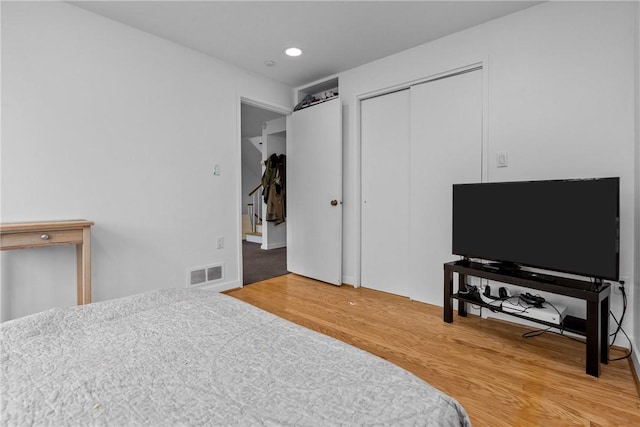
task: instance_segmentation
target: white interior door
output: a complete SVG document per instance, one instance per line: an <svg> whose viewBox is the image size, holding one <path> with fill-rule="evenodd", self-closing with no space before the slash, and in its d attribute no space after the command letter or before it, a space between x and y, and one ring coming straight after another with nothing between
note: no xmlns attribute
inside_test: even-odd
<svg viewBox="0 0 640 427"><path fill-rule="evenodd" d="M340 99L338 98L295 112L291 115L288 143L287 168L287 269L291 272L336 285L341 285L342 247L342 132Z"/></svg>
<svg viewBox="0 0 640 427"><path fill-rule="evenodd" d="M412 298L441 306L443 302L443 263L451 261L452 193L452 183L481 182L482 145L482 69L411 87L411 217L410 271L412 286Z"/></svg>
<svg viewBox="0 0 640 427"><path fill-rule="evenodd" d="M410 141L410 89L363 100L361 104L362 205L361 212L361 286L404 296L409 296L408 276L409 272L409 235Z"/></svg>

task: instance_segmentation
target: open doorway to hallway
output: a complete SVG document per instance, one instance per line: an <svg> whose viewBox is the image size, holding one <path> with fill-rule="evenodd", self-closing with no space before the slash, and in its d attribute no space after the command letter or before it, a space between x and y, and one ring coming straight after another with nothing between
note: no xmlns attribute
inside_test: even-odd
<svg viewBox="0 0 640 427"><path fill-rule="evenodd" d="M273 206L267 207L264 195L269 192L269 179L262 180L265 173L265 163L270 166L269 160L278 159L282 162L282 172L286 159L286 119L284 114L257 105L243 99L241 103L241 140L242 174L241 196L242 204L242 255L243 285L278 276L287 273L286 242L286 221L283 222L284 214L280 220L266 222L267 214L273 219ZM286 189L278 182L278 197L282 197ZM284 197L281 206L285 205ZM284 175L281 182L284 184ZM263 183L267 186L266 192Z"/></svg>
<svg viewBox="0 0 640 427"><path fill-rule="evenodd" d="M246 285L286 274L288 273L286 266L286 257L287 249L286 247L268 250L261 249L260 244L243 240L242 244L243 258L243 285Z"/></svg>

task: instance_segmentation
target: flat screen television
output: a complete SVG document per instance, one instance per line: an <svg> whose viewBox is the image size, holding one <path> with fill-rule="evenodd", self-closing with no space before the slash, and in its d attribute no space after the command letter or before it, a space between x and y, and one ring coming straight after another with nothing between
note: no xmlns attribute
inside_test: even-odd
<svg viewBox="0 0 640 427"><path fill-rule="evenodd" d="M467 258L479 258L517 267L524 266L591 277L596 279L619 280L619 177L605 178L463 184L453 185L452 253Z"/></svg>

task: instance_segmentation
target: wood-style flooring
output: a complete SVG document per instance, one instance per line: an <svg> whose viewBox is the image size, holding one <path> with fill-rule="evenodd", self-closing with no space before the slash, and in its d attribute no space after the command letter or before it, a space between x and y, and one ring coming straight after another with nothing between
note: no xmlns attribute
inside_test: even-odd
<svg viewBox="0 0 640 427"><path fill-rule="evenodd" d="M533 338L521 338L530 328L497 320L470 315L466 318L454 316L454 323L443 323L441 308L386 293L344 285L337 287L290 274L231 291L227 294L294 322L351 344L399 365L459 401L468 413L474 426L640 426L640 399L629 360L614 361L602 366L601 376L597 378L585 374L585 348L583 343L561 336L546 334ZM611 358L622 356L621 351L611 350Z"/></svg>

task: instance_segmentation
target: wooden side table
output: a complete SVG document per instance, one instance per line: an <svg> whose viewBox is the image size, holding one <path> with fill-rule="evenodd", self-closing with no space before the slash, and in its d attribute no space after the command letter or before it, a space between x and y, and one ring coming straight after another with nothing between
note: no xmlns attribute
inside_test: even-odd
<svg viewBox="0 0 640 427"><path fill-rule="evenodd" d="M77 271L77 305L91 304L91 226L95 223L85 220L65 220L61 221L0 223L0 250L9 250L42 247L72 244L76 245Z"/></svg>

